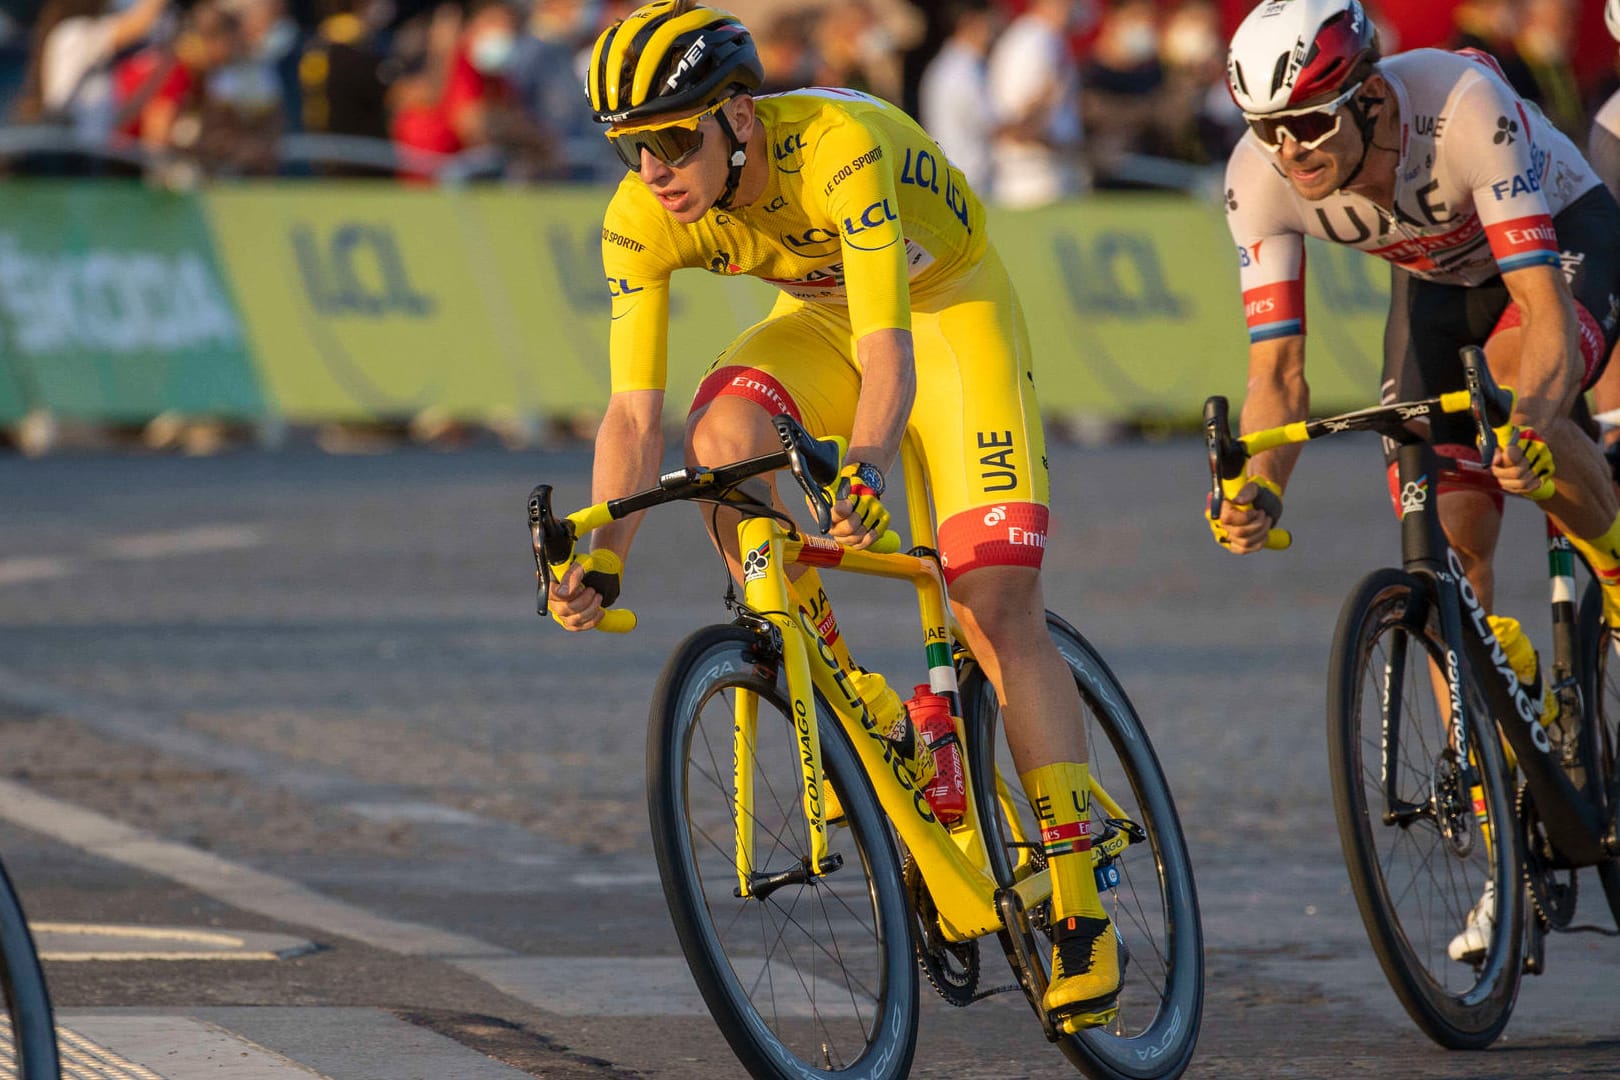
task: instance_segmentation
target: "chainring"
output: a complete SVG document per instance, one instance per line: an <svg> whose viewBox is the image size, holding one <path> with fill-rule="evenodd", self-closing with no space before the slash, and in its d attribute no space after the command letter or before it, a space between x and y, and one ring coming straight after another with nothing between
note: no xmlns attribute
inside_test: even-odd
<svg viewBox="0 0 1620 1080"><path fill-rule="evenodd" d="M943 999L952 1006L964 1007L975 1001L979 980L980 960L978 940L959 943L949 941L940 933L937 909L913 857L908 852L903 863L903 878L913 911L914 939L919 965L930 983Z"/></svg>
<svg viewBox="0 0 1620 1080"><path fill-rule="evenodd" d="M1525 860L1525 878L1536 913L1549 930L1558 931L1568 927L1576 910L1577 894L1577 878L1575 869L1557 853L1547 837L1527 786L1520 785L1517 799L1517 814Z"/></svg>

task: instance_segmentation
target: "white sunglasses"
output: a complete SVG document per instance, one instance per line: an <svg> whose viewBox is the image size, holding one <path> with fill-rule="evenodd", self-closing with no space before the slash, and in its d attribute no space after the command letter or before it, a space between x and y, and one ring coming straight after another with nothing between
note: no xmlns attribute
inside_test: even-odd
<svg viewBox="0 0 1620 1080"><path fill-rule="evenodd" d="M1250 128L1265 147L1272 152L1280 151L1285 135L1306 150L1313 150L1334 136L1340 129L1343 119L1342 108L1357 92L1363 83L1358 82L1332 101L1316 106L1261 115L1243 113Z"/></svg>

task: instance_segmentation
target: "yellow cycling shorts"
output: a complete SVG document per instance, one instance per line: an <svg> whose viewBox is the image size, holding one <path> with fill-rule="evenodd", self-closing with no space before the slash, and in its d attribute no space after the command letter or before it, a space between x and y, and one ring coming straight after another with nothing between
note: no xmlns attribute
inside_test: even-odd
<svg viewBox="0 0 1620 1080"><path fill-rule="evenodd" d="M947 582L983 566L1040 566L1048 530L1049 482L1027 330L1006 270L992 247L977 265L956 282L938 286L912 301L912 326L918 389L909 424L921 446L938 522L938 542ZM743 333L710 366L691 407L694 414L719 396L732 395L755 401L773 415L786 411L814 434L850 436L860 387L860 373L847 306L828 303L810 303L783 296L766 319Z"/></svg>

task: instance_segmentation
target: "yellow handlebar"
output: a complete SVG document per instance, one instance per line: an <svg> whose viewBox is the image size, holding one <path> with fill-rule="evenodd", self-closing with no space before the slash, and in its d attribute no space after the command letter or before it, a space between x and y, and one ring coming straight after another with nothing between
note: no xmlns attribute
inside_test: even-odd
<svg viewBox="0 0 1620 1080"><path fill-rule="evenodd" d="M604 609L603 617L593 629L601 632L618 634L627 633L633 630L637 624L637 618L634 612L627 609L617 608Z"/></svg>

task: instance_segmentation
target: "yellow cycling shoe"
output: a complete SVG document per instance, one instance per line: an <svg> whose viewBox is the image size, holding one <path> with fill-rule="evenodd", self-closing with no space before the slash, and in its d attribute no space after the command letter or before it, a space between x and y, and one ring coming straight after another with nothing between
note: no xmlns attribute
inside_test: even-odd
<svg viewBox="0 0 1620 1080"><path fill-rule="evenodd" d="M1109 1023L1118 1013L1117 997L1123 982L1124 959L1120 942L1107 918L1071 917L1060 922L1053 930L1054 946L1052 976L1042 1005L1060 1028L1068 1033Z"/></svg>

